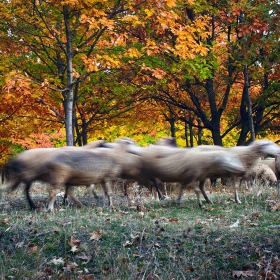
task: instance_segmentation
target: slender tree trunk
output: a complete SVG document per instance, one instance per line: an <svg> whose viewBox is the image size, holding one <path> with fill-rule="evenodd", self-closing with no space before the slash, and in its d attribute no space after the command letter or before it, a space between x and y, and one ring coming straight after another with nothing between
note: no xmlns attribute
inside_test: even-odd
<svg viewBox="0 0 280 280"><path fill-rule="evenodd" d="M246 63L243 68L244 78L244 90L247 106L248 109L247 109L249 125L250 129L251 139L249 140L254 141L255 139L255 134L253 118L252 113L252 107L250 93L249 78L248 67Z"/></svg>
<svg viewBox="0 0 280 280"><path fill-rule="evenodd" d="M194 146L194 142L193 137L194 137L193 132L193 126L191 124L193 120L190 118L189 121L190 125L189 123L190 137L190 147L193 147Z"/></svg>
<svg viewBox="0 0 280 280"><path fill-rule="evenodd" d="M73 146L74 144L73 122L73 108L74 102L73 81L73 74L72 53L72 38L70 28L70 17L68 7L66 4L63 8L64 19L66 32L66 37L67 59L67 90L66 95L65 118L66 140L67 146Z"/></svg>
<svg viewBox="0 0 280 280"><path fill-rule="evenodd" d="M200 127L201 123L201 122L198 118L198 127L199 125L198 132L198 145L202 145L202 128Z"/></svg>
<svg viewBox="0 0 280 280"><path fill-rule="evenodd" d="M176 137L175 121L175 119L173 118L169 118L168 121L170 123L170 127L171 137Z"/></svg>
<svg viewBox="0 0 280 280"><path fill-rule="evenodd" d="M188 125L186 121L185 122L185 135L186 143L186 147L189 147L188 134ZM184 109L184 117L186 120L186 109Z"/></svg>

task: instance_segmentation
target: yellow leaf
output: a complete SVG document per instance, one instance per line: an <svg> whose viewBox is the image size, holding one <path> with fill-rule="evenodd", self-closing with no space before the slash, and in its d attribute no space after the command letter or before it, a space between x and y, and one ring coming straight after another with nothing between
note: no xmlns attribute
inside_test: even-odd
<svg viewBox="0 0 280 280"><path fill-rule="evenodd" d="M150 9L146 9L144 10L147 16L147 17L151 17L154 13L154 10Z"/></svg>
<svg viewBox="0 0 280 280"><path fill-rule="evenodd" d="M174 7L176 4L176 0L167 0L166 2L167 6L172 7Z"/></svg>

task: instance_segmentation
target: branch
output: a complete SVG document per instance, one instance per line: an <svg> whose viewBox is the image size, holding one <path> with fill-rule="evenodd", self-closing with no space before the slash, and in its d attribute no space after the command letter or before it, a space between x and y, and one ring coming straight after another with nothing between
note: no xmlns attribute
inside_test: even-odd
<svg viewBox="0 0 280 280"><path fill-rule="evenodd" d="M39 99L38 102L43 104L49 107L51 111L53 111L57 117L58 116L63 122L65 122L65 118L53 107L52 106L47 104L42 97L41 99L40 97L40 101Z"/></svg>

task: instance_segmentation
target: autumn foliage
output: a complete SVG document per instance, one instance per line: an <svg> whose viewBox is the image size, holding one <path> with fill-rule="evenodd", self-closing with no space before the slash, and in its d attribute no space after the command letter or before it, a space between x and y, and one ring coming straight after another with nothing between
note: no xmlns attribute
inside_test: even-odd
<svg viewBox="0 0 280 280"><path fill-rule="evenodd" d="M184 1L176 0L146 1L130 0L114 1L110 0L102 1L91 0L77 1L19 1L2 1L0 5L0 49L1 109L0 113L2 162L20 149L31 148L38 146L82 145L93 139L103 138L110 140L120 136L132 137L144 145L164 135L177 136L180 145L212 144L229 145L244 144L252 140L252 130L249 125L252 120L256 137L278 140L279 122L279 72L279 3L275 1ZM250 103L246 100L244 66L248 71Z"/></svg>

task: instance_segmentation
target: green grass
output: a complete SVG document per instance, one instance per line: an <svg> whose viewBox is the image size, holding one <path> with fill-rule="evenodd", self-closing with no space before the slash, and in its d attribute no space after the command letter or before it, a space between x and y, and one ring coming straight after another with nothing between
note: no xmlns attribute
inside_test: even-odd
<svg viewBox="0 0 280 280"><path fill-rule="evenodd" d="M133 279L234 279L238 271L241 279L280 279L280 227L270 227L280 225L279 211L274 211L275 206L280 200L272 189L263 189L261 196L252 191L239 191L243 202L240 206L233 202L232 188L217 187L210 189L213 205L204 204L206 209L199 209L195 196L188 192L180 205L174 202L175 192L170 193L171 199L161 202L151 200L145 193L141 195L133 191L130 196L132 201L131 206L117 191L114 196L116 206L112 209L108 207L106 199L96 201L92 196L82 197L83 189L78 189L77 193L86 207L79 209L72 205L66 206L57 205L54 213L48 213L44 211L31 212L22 193L5 194L0 202L0 279ZM47 200L47 194L44 189L40 188L31 193L37 205L44 205ZM239 219L239 226L231 229L230 226ZM91 239L93 231L97 233L99 240ZM76 242L69 244L71 238Z"/></svg>

